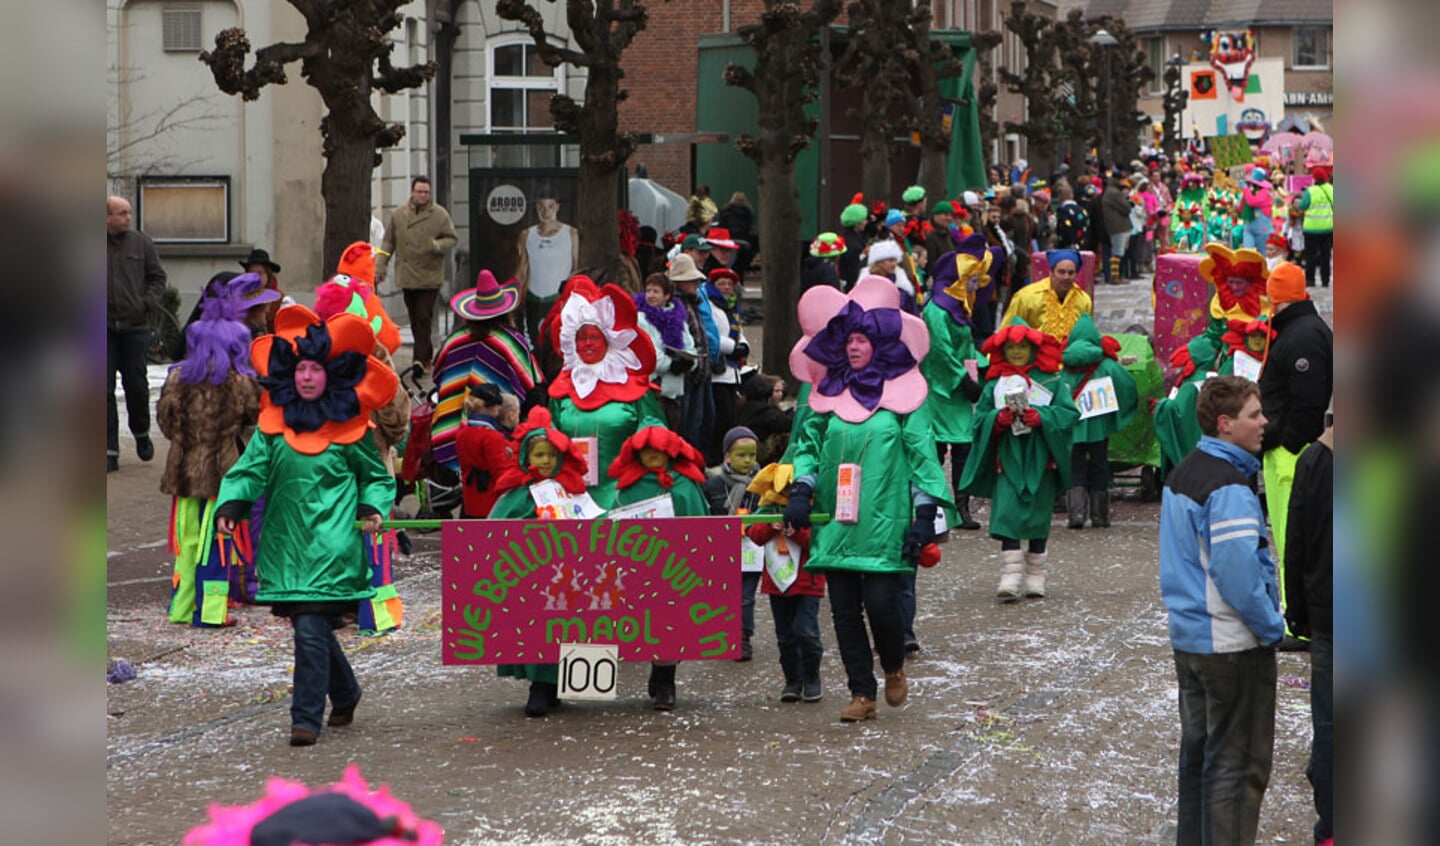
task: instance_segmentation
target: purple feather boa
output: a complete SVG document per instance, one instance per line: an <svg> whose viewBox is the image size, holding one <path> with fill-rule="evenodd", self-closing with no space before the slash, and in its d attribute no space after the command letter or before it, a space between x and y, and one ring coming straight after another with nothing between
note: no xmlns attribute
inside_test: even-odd
<svg viewBox="0 0 1440 846"><path fill-rule="evenodd" d="M672 301L666 309L649 306L642 291L633 295L636 307L659 332L663 345L673 349L684 350L684 331L686 323L685 309Z"/></svg>

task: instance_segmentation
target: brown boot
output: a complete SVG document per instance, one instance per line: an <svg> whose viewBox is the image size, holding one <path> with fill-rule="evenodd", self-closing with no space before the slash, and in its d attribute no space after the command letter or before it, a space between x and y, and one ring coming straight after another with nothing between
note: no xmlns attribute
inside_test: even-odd
<svg viewBox="0 0 1440 846"><path fill-rule="evenodd" d="M875 700L855 695L852 700L840 713L840 722L857 722L877 719L877 710Z"/></svg>
<svg viewBox="0 0 1440 846"><path fill-rule="evenodd" d="M904 669L903 668L894 672L885 672L885 701L889 707L898 707L905 703L908 693L908 685Z"/></svg>

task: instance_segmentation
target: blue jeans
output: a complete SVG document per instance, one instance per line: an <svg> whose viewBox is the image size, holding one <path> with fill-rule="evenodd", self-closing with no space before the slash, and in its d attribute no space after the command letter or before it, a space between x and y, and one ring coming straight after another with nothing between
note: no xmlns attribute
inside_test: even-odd
<svg viewBox="0 0 1440 846"><path fill-rule="evenodd" d="M1276 697L1277 666L1274 649L1259 647L1244 652L1213 654L1174 653L1179 690L1179 705L1182 732L1179 759L1179 792L1176 846L1212 846L1255 842L1261 806L1272 768Z"/></svg>
<svg viewBox="0 0 1440 846"><path fill-rule="evenodd" d="M1273 230L1273 222L1269 216L1262 211L1257 211L1254 218L1245 224L1243 232L1243 247L1254 249L1263 254L1266 242Z"/></svg>
<svg viewBox="0 0 1440 846"><path fill-rule="evenodd" d="M1312 722L1314 735L1311 754L1306 774L1312 785L1318 820L1314 828L1314 840L1320 842L1333 837L1333 756L1334 748L1333 733L1334 711L1333 676L1333 633L1317 634L1312 636L1310 653L1312 666L1311 693Z"/></svg>
<svg viewBox="0 0 1440 846"><path fill-rule="evenodd" d="M795 596L769 595L770 605L774 622L781 665L801 669L807 665L817 666L823 654L819 625L820 596Z"/></svg>
<svg viewBox="0 0 1440 846"><path fill-rule="evenodd" d="M148 330L121 331L112 329L107 331L107 363L108 379L107 404L107 453L114 456L119 454L118 411L115 395L116 375L118 371L125 396L130 431L137 436L148 435L151 423L149 390L147 374L147 352L150 334Z"/></svg>
<svg viewBox="0 0 1440 846"><path fill-rule="evenodd" d="M881 666L886 672L896 672L904 667L904 643L900 601L901 573L863 573L848 571L831 571L826 574L834 628L851 695L875 699L878 688L871 650L871 633L879 654Z"/></svg>
<svg viewBox="0 0 1440 846"><path fill-rule="evenodd" d="M302 728L319 733L324 715L325 701L328 694L333 709L350 707L359 699L361 691L352 669L331 628L329 615L301 614L293 617L295 649L291 719L293 728Z"/></svg>
<svg viewBox="0 0 1440 846"><path fill-rule="evenodd" d="M756 593L761 580L761 572L743 572L741 581L742 593L742 631L748 638L755 630L754 614Z"/></svg>
<svg viewBox="0 0 1440 846"><path fill-rule="evenodd" d="M900 575L901 588L899 598L903 638L905 645L918 644L918 640L914 631L914 624L916 613L916 571L912 569L909 573Z"/></svg>

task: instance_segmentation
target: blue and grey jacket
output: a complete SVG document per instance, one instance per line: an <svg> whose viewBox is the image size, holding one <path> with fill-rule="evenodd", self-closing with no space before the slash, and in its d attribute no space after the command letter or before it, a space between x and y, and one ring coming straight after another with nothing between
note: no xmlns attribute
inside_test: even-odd
<svg viewBox="0 0 1440 846"><path fill-rule="evenodd" d="M1169 619L1171 645L1178 651L1203 654L1236 652L1279 642L1285 629L1278 598L1276 567L1268 548L1264 516L1258 499L1246 482L1260 468L1260 460L1244 449L1208 435L1168 476L1163 494L1160 531L1160 584Z"/></svg>

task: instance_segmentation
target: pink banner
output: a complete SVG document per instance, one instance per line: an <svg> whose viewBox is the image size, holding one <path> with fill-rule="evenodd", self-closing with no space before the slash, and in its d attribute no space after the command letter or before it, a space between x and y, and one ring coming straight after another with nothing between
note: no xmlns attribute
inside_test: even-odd
<svg viewBox="0 0 1440 846"><path fill-rule="evenodd" d="M1154 283L1154 331L1153 344L1158 364L1163 368L1168 366L1171 354L1205 329L1212 289L1197 269L1204 254L1175 254L1157 256Z"/></svg>
<svg viewBox="0 0 1440 846"><path fill-rule="evenodd" d="M1093 300L1097 259L1095 252L1081 250L1082 266L1079 273L1078 280L1081 287ZM1033 252L1031 256L1031 281L1036 282L1049 276L1048 260L1045 252Z"/></svg>
<svg viewBox="0 0 1440 846"><path fill-rule="evenodd" d="M561 643L616 644L622 661L733 659L740 655L740 521L733 518L691 518L616 521L605 518L585 521L458 520L445 522L442 531L442 661L446 664L557 663Z"/></svg>

